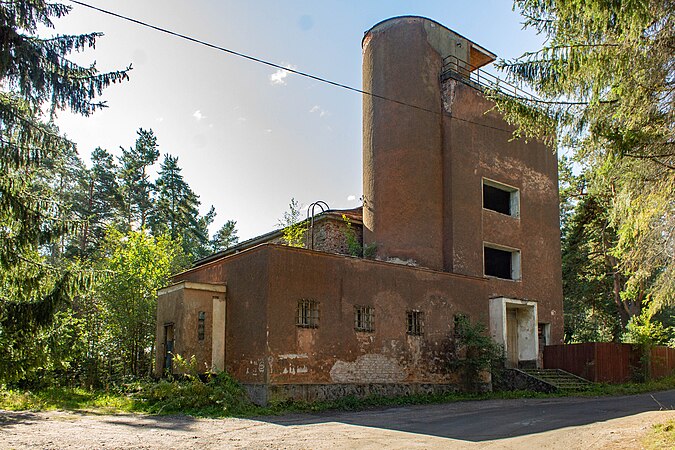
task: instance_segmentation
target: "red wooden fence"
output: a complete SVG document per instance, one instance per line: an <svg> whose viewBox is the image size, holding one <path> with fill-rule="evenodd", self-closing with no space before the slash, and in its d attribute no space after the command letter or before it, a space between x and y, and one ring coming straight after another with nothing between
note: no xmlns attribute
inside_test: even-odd
<svg viewBox="0 0 675 450"><path fill-rule="evenodd" d="M650 374L652 378L660 378L675 373L675 348L661 347L655 347L651 349L650 362L651 365L650 370Z"/></svg>
<svg viewBox="0 0 675 450"><path fill-rule="evenodd" d="M580 344L556 345L544 347L544 367L561 369L595 382L619 383L629 381L636 372L642 370L641 356L639 347L629 344L605 343L584 343ZM664 347L655 347L651 349L650 362L650 376L655 379L675 373L675 349Z"/></svg>

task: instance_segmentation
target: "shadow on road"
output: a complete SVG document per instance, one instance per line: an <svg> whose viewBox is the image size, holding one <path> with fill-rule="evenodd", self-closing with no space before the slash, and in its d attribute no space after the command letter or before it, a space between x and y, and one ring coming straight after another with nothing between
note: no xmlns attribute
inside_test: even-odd
<svg viewBox="0 0 675 450"><path fill-rule="evenodd" d="M391 408L385 410L288 416L280 418L258 418L258 420L283 426L299 426L332 422L385 429L476 442L528 435L564 428L585 425L633 415L649 411L675 409L675 390L646 394L618 397L499 400L462 402L446 404Z"/></svg>

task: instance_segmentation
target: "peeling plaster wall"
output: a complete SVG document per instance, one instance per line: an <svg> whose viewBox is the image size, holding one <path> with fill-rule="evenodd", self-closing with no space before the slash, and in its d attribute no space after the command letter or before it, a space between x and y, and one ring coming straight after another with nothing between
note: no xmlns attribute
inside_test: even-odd
<svg viewBox="0 0 675 450"><path fill-rule="evenodd" d="M156 370L159 375L164 371L164 357L165 353L164 340L164 325L168 323L174 323L174 353L188 359L193 355L197 358L200 370L208 370L211 366L211 356L212 344L210 331L212 327L212 296L218 293L196 289L185 289L181 288L158 297L156 337ZM205 323L205 335L203 340L198 340L198 319L200 311L206 312ZM173 373L181 373L174 361L173 368Z"/></svg>
<svg viewBox="0 0 675 450"><path fill-rule="evenodd" d="M521 280L517 281L489 278L489 297L505 297L538 302L539 322L551 324L551 343L562 343L563 333L562 300L562 281L557 170L557 154L537 141L510 140L512 129L495 110L488 112L493 106L479 90L453 79L448 79L443 86L444 110L451 115L444 116L444 157L446 193L445 206L447 219L445 227L445 270L475 276L483 276L483 241L520 250ZM482 183L483 177L517 188L520 196L520 217L512 217L482 208Z"/></svg>
<svg viewBox="0 0 675 450"><path fill-rule="evenodd" d="M196 268L175 276L174 281L188 281L208 283L227 283L226 305L225 362L226 371L239 380L248 383L267 383L267 309L269 286L267 277L269 260L268 247L263 245ZM206 335L211 336L211 325L207 324ZM207 364L211 364L210 354Z"/></svg>
<svg viewBox="0 0 675 450"><path fill-rule="evenodd" d="M271 384L340 383L451 383L457 380L448 370L447 363L453 354L451 339L455 314L462 312L486 323L488 303L484 293L485 280L382 262L351 258L283 247L274 247L271 256L269 317L275 318L269 324L269 367ZM312 299L319 302L320 318L318 328L303 328L295 325L298 299ZM356 305L374 307L374 332L367 332L354 330L354 309ZM409 309L424 312L424 333L421 337L406 334L406 313Z"/></svg>

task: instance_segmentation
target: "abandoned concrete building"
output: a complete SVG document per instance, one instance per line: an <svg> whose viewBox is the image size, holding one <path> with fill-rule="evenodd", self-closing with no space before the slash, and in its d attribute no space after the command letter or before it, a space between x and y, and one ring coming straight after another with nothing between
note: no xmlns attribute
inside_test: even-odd
<svg viewBox="0 0 675 450"><path fill-rule="evenodd" d="M483 95L490 78L480 68L497 58L490 51L427 18L407 16L385 20L366 32L363 41L363 90L377 95L363 97L363 208L317 213L303 249L281 245L281 231L272 232L197 262L193 268L175 276L172 285L159 291L157 318L157 372L177 371L171 355L195 356L201 367L227 371L246 386L253 400L263 403L272 398L330 398L347 394L394 394L455 389L459 380L448 368L455 318L461 314L488 325L493 338L504 346L509 367L538 366L543 345L562 343L563 329L557 155L541 143L512 140L512 129ZM350 239L373 251L372 258L349 256Z"/></svg>

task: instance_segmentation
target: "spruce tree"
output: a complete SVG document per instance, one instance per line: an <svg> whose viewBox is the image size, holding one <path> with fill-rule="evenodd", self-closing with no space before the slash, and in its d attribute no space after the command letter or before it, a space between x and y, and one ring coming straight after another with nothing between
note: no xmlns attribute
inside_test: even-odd
<svg viewBox="0 0 675 450"><path fill-rule="evenodd" d="M53 29L52 19L62 17L68 13L69 7L40 0L21 1L11 0L0 3L0 271L0 347L0 381L20 377L27 368L18 361L26 361L24 349L34 341L34 330L50 323L56 307L80 285L81 273L48 264L39 251L43 245L52 243L65 233L77 230L78 224L64 218L55 199L41 195L33 186L34 174L44 168L45 160L56 161L74 149L74 144L59 134L58 130L50 121L58 111L67 109L86 116L105 105L95 99L109 85L127 78L126 71L99 73L95 65L81 66L68 59L70 54L93 46L100 33L42 38L37 33L39 27Z"/></svg>
<svg viewBox="0 0 675 450"><path fill-rule="evenodd" d="M543 48L512 61L503 61L501 65L513 80L528 85L539 99L513 98L494 91L490 94L508 121L516 125L516 135L539 138L572 152L574 160L586 181L583 194L600 200L606 223L616 234L603 250L612 265L605 275L608 279L603 284L614 291L618 288L620 300L615 302L615 316L621 316L623 324L640 314L651 315L668 304L675 304L675 152L675 2L669 0L621 1L593 0L574 2L559 0L515 0L515 7L525 16L525 24L547 37ZM583 198L576 202L577 217L583 217L589 205ZM616 292L605 292L605 297L616 298Z"/></svg>

